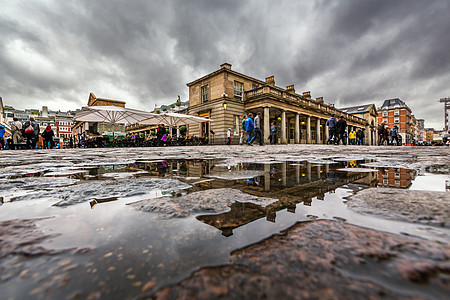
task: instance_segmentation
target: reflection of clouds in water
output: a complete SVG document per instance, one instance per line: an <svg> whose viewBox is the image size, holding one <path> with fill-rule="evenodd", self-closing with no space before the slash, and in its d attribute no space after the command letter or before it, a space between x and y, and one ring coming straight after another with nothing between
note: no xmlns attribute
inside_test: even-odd
<svg viewBox="0 0 450 300"><path fill-rule="evenodd" d="M170 191L189 188L191 186L177 180L169 179L147 178L149 179L135 179L104 181L89 181L69 186L57 187L48 186L48 190L40 190L24 196L13 197L12 201L29 200L38 200L42 198L47 198L58 201L52 205L57 206L66 206L84 202L96 198L106 198L111 197L124 198L141 195L146 195L154 190L170 190Z"/></svg>

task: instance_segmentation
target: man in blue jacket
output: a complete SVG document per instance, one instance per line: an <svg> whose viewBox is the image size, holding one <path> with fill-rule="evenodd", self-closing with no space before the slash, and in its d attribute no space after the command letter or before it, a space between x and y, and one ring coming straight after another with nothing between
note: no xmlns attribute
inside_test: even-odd
<svg viewBox="0 0 450 300"><path fill-rule="evenodd" d="M244 123L244 126L246 131L248 135L247 139L246 140L246 144L248 145L252 145L250 142L253 136L254 129L253 118L253 114L249 112L248 117Z"/></svg>
<svg viewBox="0 0 450 300"><path fill-rule="evenodd" d="M335 143L336 141L336 125L337 121L335 117L335 114L332 114L330 118L327 120L326 125L328 126L329 132L329 137L327 141L328 144L332 139Z"/></svg>

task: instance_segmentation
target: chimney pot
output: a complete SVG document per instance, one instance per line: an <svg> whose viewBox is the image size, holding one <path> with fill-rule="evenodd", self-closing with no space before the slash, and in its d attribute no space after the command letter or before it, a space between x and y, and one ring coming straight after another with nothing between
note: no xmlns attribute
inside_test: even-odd
<svg viewBox="0 0 450 300"><path fill-rule="evenodd" d="M270 86L275 86L275 83L274 76L268 76L270 77L266 77L265 80L266 84Z"/></svg>
<svg viewBox="0 0 450 300"><path fill-rule="evenodd" d="M292 85L286 86L286 91L291 93L295 93L295 88L293 84Z"/></svg>
<svg viewBox="0 0 450 300"><path fill-rule="evenodd" d="M231 70L231 66L233 66L231 64L224 62L226 63L221 64L220 67L226 69Z"/></svg>

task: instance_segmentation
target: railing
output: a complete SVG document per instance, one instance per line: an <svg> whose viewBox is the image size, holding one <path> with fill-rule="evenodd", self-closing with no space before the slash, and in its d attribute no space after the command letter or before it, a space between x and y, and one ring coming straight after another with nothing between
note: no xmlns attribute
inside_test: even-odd
<svg viewBox="0 0 450 300"><path fill-rule="evenodd" d="M303 99L302 97L276 88L271 86L264 86L244 92L244 101L250 100L253 98L267 94L268 94L296 103L306 106L312 109L317 109L325 113L332 114L341 115L345 115L347 119L352 121L359 122L365 122L365 120L361 118L342 112L331 106L330 105L317 103L310 100Z"/></svg>

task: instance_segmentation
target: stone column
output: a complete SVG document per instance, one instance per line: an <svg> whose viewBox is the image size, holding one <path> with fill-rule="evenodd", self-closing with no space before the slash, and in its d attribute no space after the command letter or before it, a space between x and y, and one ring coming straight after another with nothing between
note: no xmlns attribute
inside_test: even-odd
<svg viewBox="0 0 450 300"><path fill-rule="evenodd" d="M266 191L270 191L270 164L264 164L264 190Z"/></svg>
<svg viewBox="0 0 450 300"><path fill-rule="evenodd" d="M299 113L296 113L295 118L295 126L294 130L295 134L295 144L299 144L300 142L300 118Z"/></svg>
<svg viewBox="0 0 450 300"><path fill-rule="evenodd" d="M281 123L281 144L285 144L287 143L286 134L286 111L284 110L282 110Z"/></svg>
<svg viewBox="0 0 450 300"><path fill-rule="evenodd" d="M320 170L321 172L321 165L317 165L317 176L319 180L320 178L321 174Z"/></svg>
<svg viewBox="0 0 450 300"><path fill-rule="evenodd" d="M282 165L282 185L285 186L287 185L287 162L285 161L283 161L281 165Z"/></svg>
<svg viewBox="0 0 450 300"><path fill-rule="evenodd" d="M177 137L180 136L180 128L178 125L177 128L176 133Z"/></svg>
<svg viewBox="0 0 450 300"><path fill-rule="evenodd" d="M296 183L299 184L300 182L300 164L298 161L295 167L296 173Z"/></svg>
<svg viewBox="0 0 450 300"><path fill-rule="evenodd" d="M202 137L202 123L199 123L199 133L198 137Z"/></svg>
<svg viewBox="0 0 450 300"><path fill-rule="evenodd" d="M307 144L311 144L311 117L309 116L307 116L306 123L306 142Z"/></svg>
<svg viewBox="0 0 450 300"><path fill-rule="evenodd" d="M326 144L329 138L329 131L327 126L325 124L324 126L325 139L324 143Z"/></svg>
<svg viewBox="0 0 450 300"><path fill-rule="evenodd" d="M365 144L367 145L371 145L372 143L372 137L371 130L369 125L367 125L365 129Z"/></svg>
<svg viewBox="0 0 450 300"><path fill-rule="evenodd" d="M321 142L321 131L320 122L320 118L317 118L316 125L316 144L320 144Z"/></svg>
<svg viewBox="0 0 450 300"><path fill-rule="evenodd" d="M264 144L268 142L269 137L270 133L270 111L269 107L264 107L263 116L264 129L263 138L263 142Z"/></svg>

